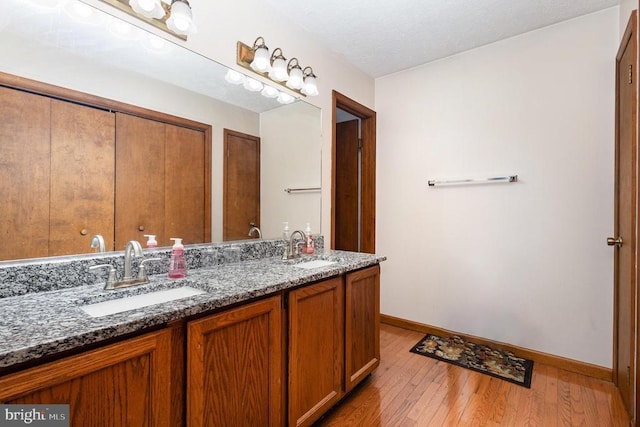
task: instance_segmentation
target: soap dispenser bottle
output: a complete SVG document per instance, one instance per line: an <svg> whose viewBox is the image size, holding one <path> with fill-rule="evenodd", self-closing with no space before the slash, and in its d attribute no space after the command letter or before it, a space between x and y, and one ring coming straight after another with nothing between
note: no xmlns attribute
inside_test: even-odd
<svg viewBox="0 0 640 427"><path fill-rule="evenodd" d="M287 222L283 222L283 232L282 234L283 240L288 241L290 238L290 232L289 223Z"/></svg>
<svg viewBox="0 0 640 427"><path fill-rule="evenodd" d="M308 254L313 254L315 253L315 249L314 242L311 230L310 223L306 223L305 233L306 235L306 246L305 253Z"/></svg>
<svg viewBox="0 0 640 427"><path fill-rule="evenodd" d="M146 243L146 247L149 248L156 248L157 246L157 242L156 237L157 236L148 234L143 236L148 238L148 239Z"/></svg>
<svg viewBox="0 0 640 427"><path fill-rule="evenodd" d="M168 278L182 278L186 277L186 263L184 255L184 247L182 244L182 238L169 238L174 241L174 244L172 250L168 274Z"/></svg>

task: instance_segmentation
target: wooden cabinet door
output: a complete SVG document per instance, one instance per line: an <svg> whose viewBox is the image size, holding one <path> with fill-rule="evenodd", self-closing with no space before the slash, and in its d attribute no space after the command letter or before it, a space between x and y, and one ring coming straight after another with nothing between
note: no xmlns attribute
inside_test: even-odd
<svg viewBox="0 0 640 427"><path fill-rule="evenodd" d="M178 385L172 385L170 378L172 374L171 347L171 329L145 335L23 371L0 378L0 402L11 404L70 404L70 425L76 427L95 426L172 426L171 416L172 404L171 393Z"/></svg>
<svg viewBox="0 0 640 427"><path fill-rule="evenodd" d="M113 250L114 217L115 131L115 114L110 112L59 100L51 100L51 162L50 231L49 256L95 252L90 246L93 234L101 234L104 238L107 251Z"/></svg>
<svg viewBox="0 0 640 427"><path fill-rule="evenodd" d="M210 144L206 140L204 132L162 122L116 112L116 163L115 230L116 250L122 250L129 240L145 241L144 234L155 234L159 246L169 246L173 244L169 239L173 237L183 238L183 244L203 243L211 240L210 209L211 176L210 167Z"/></svg>
<svg viewBox="0 0 640 427"><path fill-rule="evenodd" d="M188 323L187 335L188 349L187 382L187 425L191 427L210 426L273 426L282 426L282 395L283 391L281 298L276 296Z"/></svg>
<svg viewBox="0 0 640 427"><path fill-rule="evenodd" d="M205 213L210 207L206 205L210 199L207 194L211 192L210 175L207 171L210 155L204 133L200 131L174 125L166 124L165 167L165 228L160 245L169 244L169 237L181 237L184 244L203 243L211 240L210 225Z"/></svg>
<svg viewBox="0 0 640 427"><path fill-rule="evenodd" d="M3 241L0 247L0 260L16 259L47 256L49 244L49 197L50 175L50 102L48 98L0 86L0 148L1 152L0 167L0 235Z"/></svg>
<svg viewBox="0 0 640 427"><path fill-rule="evenodd" d="M115 250L123 250L129 240L146 241L144 234L156 234L159 246L169 245L168 237L181 237L179 236L163 236L165 223L165 123L116 112L116 164L115 217Z"/></svg>
<svg viewBox="0 0 640 427"><path fill-rule="evenodd" d="M289 426L309 426L341 398L344 356L344 282L342 276L294 290L289 293L289 355L288 410Z"/></svg>
<svg viewBox="0 0 640 427"><path fill-rule="evenodd" d="M345 391L349 391L361 381L379 365L380 359L379 322L380 302L380 269L378 265L352 273L346 274L345 297Z"/></svg>

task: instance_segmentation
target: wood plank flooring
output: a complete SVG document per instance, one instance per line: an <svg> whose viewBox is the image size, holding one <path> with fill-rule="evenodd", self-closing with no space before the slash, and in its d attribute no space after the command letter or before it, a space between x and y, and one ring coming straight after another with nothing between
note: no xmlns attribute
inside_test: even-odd
<svg viewBox="0 0 640 427"><path fill-rule="evenodd" d="M338 405L316 423L315 427L338 426L421 426L567 426L622 427L630 424L619 394L613 384L535 362L531 389L409 352L409 349L425 334L383 324L380 329L381 363L377 370Z"/></svg>

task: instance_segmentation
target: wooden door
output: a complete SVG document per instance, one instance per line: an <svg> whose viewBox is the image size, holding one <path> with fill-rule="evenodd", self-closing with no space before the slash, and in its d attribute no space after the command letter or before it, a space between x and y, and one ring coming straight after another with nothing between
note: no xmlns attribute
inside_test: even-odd
<svg viewBox="0 0 640 427"><path fill-rule="evenodd" d="M51 100L51 162L50 237L49 256L95 252L90 246L93 234L101 234L104 238L107 251L113 250L114 232L115 128L115 114L110 112L76 104L57 100Z"/></svg>
<svg viewBox="0 0 640 427"><path fill-rule="evenodd" d="M359 168L360 162L359 151L359 124L358 120L345 121L347 122L336 123L336 180L335 185L336 189L335 208L335 249L351 251L359 251L360 244L359 240L360 230L360 189Z"/></svg>
<svg viewBox="0 0 640 427"><path fill-rule="evenodd" d="M192 427L211 426L267 426L276 427L282 425L282 407L283 379L282 360L283 356L281 318L281 297L277 296L191 322L188 326L187 425Z"/></svg>
<svg viewBox="0 0 640 427"><path fill-rule="evenodd" d="M289 337L288 412L289 426L309 426L338 401L342 395L342 381L344 370L344 285L342 276L294 290L289 293Z"/></svg>
<svg viewBox="0 0 640 427"><path fill-rule="evenodd" d="M145 335L23 371L0 377L0 402L10 404L70 404L70 423L72 427L101 426L173 426L171 410L176 410L181 414L181 407L175 407L177 401L171 398L182 385L171 383L173 364L171 356L171 329Z"/></svg>
<svg viewBox="0 0 640 427"><path fill-rule="evenodd" d="M2 203L0 210L0 260L48 256L49 238L50 137L50 102L48 98L0 86L0 148L2 153L0 163L0 199Z"/></svg>
<svg viewBox="0 0 640 427"><path fill-rule="evenodd" d="M209 218L206 213L210 189L210 175L207 170L209 164L210 152L203 132L166 123L165 170L165 229L159 245L170 245L169 237L181 237L184 244L202 243L211 241L210 229Z"/></svg>
<svg viewBox="0 0 640 427"><path fill-rule="evenodd" d="M636 381L634 355L637 337L636 314L636 262L637 258L636 235L637 218L636 214L637 204L637 157L638 153L636 129L637 72L636 13L634 12L630 20L617 56L616 93L616 167L615 190L615 236L622 241L616 245L614 260L614 317L614 381L618 386L623 400L633 420L636 409ZM610 238L609 244L615 243Z"/></svg>
<svg viewBox="0 0 640 427"><path fill-rule="evenodd" d="M163 236L165 224L165 123L121 113L116 113L116 181L115 204L115 250L123 250L129 240L146 241L144 234L156 234L159 246L165 246L169 244L168 238L181 236Z"/></svg>
<svg viewBox="0 0 640 427"><path fill-rule="evenodd" d="M224 156L223 233L223 240L236 240L253 238L248 233L253 224L258 227L260 223L260 138L246 134L224 129Z"/></svg>
<svg viewBox="0 0 640 427"><path fill-rule="evenodd" d="M380 267L375 266L346 275L345 294L345 391L349 391L370 374L380 363L380 333L379 328L380 306Z"/></svg>

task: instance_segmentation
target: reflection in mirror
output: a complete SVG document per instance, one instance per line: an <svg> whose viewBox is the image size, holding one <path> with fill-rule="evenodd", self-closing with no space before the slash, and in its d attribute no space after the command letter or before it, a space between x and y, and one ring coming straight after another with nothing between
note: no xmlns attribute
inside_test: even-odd
<svg viewBox="0 0 640 427"><path fill-rule="evenodd" d="M260 226L263 238L280 238L283 221L290 221L292 229L303 228L310 221L314 232L320 233L320 192L287 195L283 190L288 187L318 187L320 182L320 110L301 101L283 107L276 101L227 83L224 79L227 68L211 60L93 8L88 16L86 11L77 12L77 0L3 0L3 14L0 18L0 71L207 124L212 125L212 227L212 241L222 241L223 133L224 128L261 137L261 207ZM94 252L88 244L86 252Z"/></svg>

